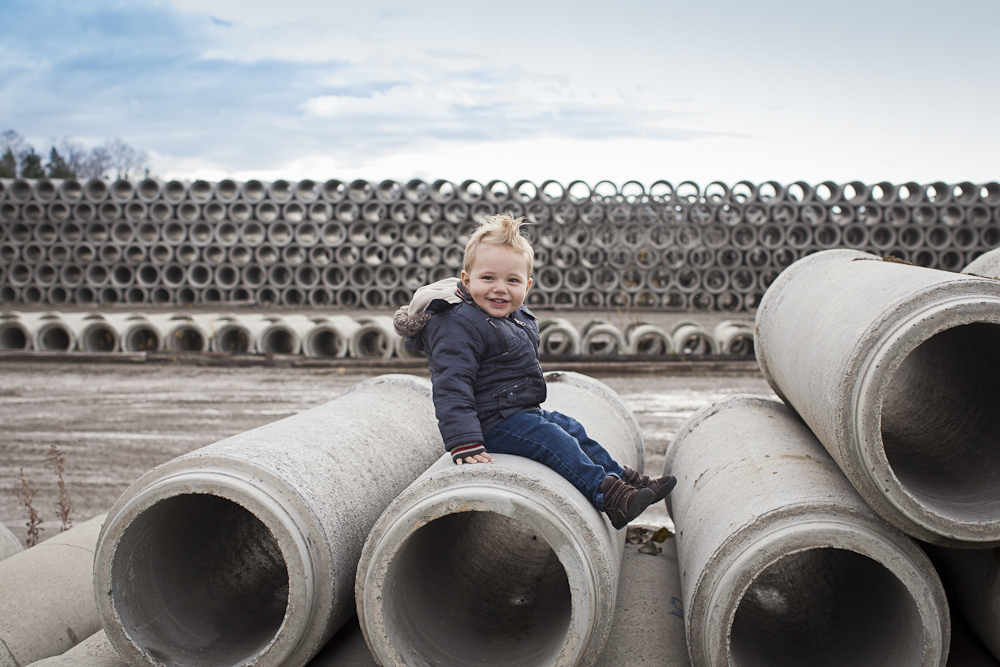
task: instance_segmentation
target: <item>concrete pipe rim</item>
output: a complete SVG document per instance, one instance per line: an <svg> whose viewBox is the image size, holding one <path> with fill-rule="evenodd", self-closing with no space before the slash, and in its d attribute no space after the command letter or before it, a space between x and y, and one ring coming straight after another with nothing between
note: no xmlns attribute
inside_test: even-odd
<svg viewBox="0 0 1000 667"><path fill-rule="evenodd" d="M399 641L390 641L393 634L400 632L383 613L395 593L386 593L394 587L386 583L377 599L375 581L390 582L393 559L420 531L449 516L468 513L496 514L520 523L535 531L557 557L566 575L570 606L561 643L557 641L550 642L544 662L537 661L539 656L532 656L524 665L577 665L586 654L596 628L590 626L589 619L599 619L600 595L597 573L586 555L593 550L570 526L559 518L559 510L548 501L476 475L476 479L465 478L431 495L411 499L406 492L395 503L412 503L395 511L388 510L383 516L394 519L382 535L378 523L371 533L382 539L367 542L360 562L375 564L358 575L358 606L362 619L362 628L369 646L382 664L410 664L406 657L398 654ZM375 642L371 634L375 628L385 628L385 635ZM431 648L425 640L424 648Z"/></svg>
<svg viewBox="0 0 1000 667"><path fill-rule="evenodd" d="M858 517L831 518L828 509L775 518L763 533L753 536L753 548L735 550L739 537L746 538L745 531L728 539L728 552L720 557L718 578L713 581L701 580L697 586L711 586L707 593L695 595L687 622L689 646L704 651L705 664L738 667L773 664L766 656L759 660L734 658L732 634L737 623L737 647L747 643L745 636L759 637L760 631L746 632L744 619L737 620L737 615L752 585L781 561L803 554L828 556L836 560L842 574L858 576L861 580L854 582L856 590L880 587L896 594L894 609L882 604L876 613L869 612L875 601L870 598L861 619L874 622L894 611L895 615L882 623L882 628L906 626L911 632L919 631L920 641L911 642L923 652L916 661L910 656L909 665L924 667L943 667L947 659L950 640L950 620L944 591L929 560L909 538L880 526L870 526ZM843 610L837 628L845 641L844 620L859 615L859 609L849 608ZM882 641L881 655L899 654L901 647L897 640ZM702 637L691 631L699 618L705 619L702 628L726 628L726 633L705 632ZM846 667L860 667L871 664L870 655L858 654L853 662L839 661ZM814 639L815 628L804 627L798 631ZM781 601L781 591L775 590L775 599L767 600L772 606ZM856 636L843 644L857 644ZM924 602L922 615L918 599ZM868 559L869 563L848 554ZM874 580L863 580L864 574ZM782 634L788 638L787 628Z"/></svg>
<svg viewBox="0 0 1000 667"><path fill-rule="evenodd" d="M1000 394L1000 384L989 376L1000 364L1000 295L990 295L976 285L981 279L971 278L966 285L945 284L951 291L923 290L907 304L899 304L897 311L906 312L890 331L883 331L867 359L859 359L853 364L858 371L850 408L856 418L845 417L851 440L847 445L855 450L870 484L912 525L905 531L921 539L946 546L995 546L1000 543L1000 489L988 476L1000 470L1000 450L988 438L999 427L995 402ZM925 386L931 380L936 388L948 382L967 381L971 378L976 384L970 394L987 398L971 416L968 403L962 402L963 411L946 423L936 422L938 438L952 437L948 450L959 444L970 447L955 467L943 472L934 456L914 457L910 442L904 442L899 434L920 425L915 420L933 405L936 414L946 398L956 399L955 395L933 394ZM924 405L904 413L894 398L903 393L901 384L908 384L907 393L911 395L921 387ZM954 432L979 431L979 441L971 443L950 435ZM957 377L954 363L964 363L965 376ZM964 481L960 489L946 486L959 477ZM931 297L931 302L921 307L915 299Z"/></svg>
<svg viewBox="0 0 1000 667"><path fill-rule="evenodd" d="M217 665L280 665L293 660L310 643L307 636L324 630L312 627L323 593L317 589L317 567L304 536L307 523L294 509L279 488L273 488L268 479L244 478L231 471L216 469L207 464L195 470L180 470L167 475L140 490L117 509L105 524L96 550L94 579L97 604L109 638L121 656L127 656L132 664L161 664L148 642L157 638L150 636L132 636L125 625L138 610L133 608L126 612L126 603L115 589L114 573L120 557L131 555L123 541L134 526L139 530L142 517L160 506L160 513L183 511L162 505L176 505L179 500L189 500L202 505L215 505L242 518L245 513L260 523L279 549L287 583L285 609L280 619L275 616L266 627L258 629L245 645L233 650L242 654L225 661L217 654L199 659L193 657L185 663L190 667L213 667ZM196 636L199 628L178 626L177 630L187 631L189 638ZM160 582L170 588L169 573L159 572ZM186 584L190 590L202 583L196 580ZM143 631L149 633L149 624L142 624Z"/></svg>
<svg viewBox="0 0 1000 667"><path fill-rule="evenodd" d="M253 346L253 336L249 328L238 322L229 322L217 328L211 339L211 347L213 351L218 352L240 354L251 353Z"/></svg>
<svg viewBox="0 0 1000 667"><path fill-rule="evenodd" d="M85 326L79 336L79 347L86 352L101 352L105 353L118 351L120 343L120 337L114 326L104 321L94 321Z"/></svg>

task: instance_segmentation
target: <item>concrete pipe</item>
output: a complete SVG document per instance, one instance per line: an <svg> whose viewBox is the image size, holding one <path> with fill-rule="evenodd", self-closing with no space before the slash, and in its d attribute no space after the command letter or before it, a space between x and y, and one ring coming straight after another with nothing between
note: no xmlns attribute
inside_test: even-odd
<svg viewBox="0 0 1000 667"><path fill-rule="evenodd" d="M1000 392L1000 285L995 280L926 269L851 250L826 250L803 258L784 271L767 291L757 311L755 347L760 369L773 390L800 413L864 498L887 522L920 539L945 546L992 546L1000 544L1000 489L995 482L1000 470L1000 448L996 447L1000 423L996 402Z"/></svg>
<svg viewBox="0 0 1000 667"><path fill-rule="evenodd" d="M26 325L31 333L33 349L40 351L53 351L66 352L73 351L76 347L77 341L70 326L56 313L22 313L21 318L22 323Z"/></svg>
<svg viewBox="0 0 1000 667"><path fill-rule="evenodd" d="M564 318L543 318L537 322L540 332L538 349L540 354L558 354L579 355L581 348L581 336L577 328L568 320Z"/></svg>
<svg viewBox="0 0 1000 667"><path fill-rule="evenodd" d="M754 336L753 323L727 320L717 324L713 331L713 336L720 354L729 355L754 355Z"/></svg>
<svg viewBox="0 0 1000 667"><path fill-rule="evenodd" d="M253 350L261 354L297 355L301 353L301 338L294 328L287 323L284 318L277 316L243 316L238 319L250 330L254 340Z"/></svg>
<svg viewBox="0 0 1000 667"><path fill-rule="evenodd" d="M0 642L0 667L19 667L52 656L61 654L82 640L100 630L101 623L95 603L92 582L95 547L105 514L91 519L0 562Z"/></svg>
<svg viewBox="0 0 1000 667"><path fill-rule="evenodd" d="M605 321L599 320L592 320L584 325L581 330L582 338L580 344L580 353L586 355L614 356L628 354L628 344L622 332L615 326Z"/></svg>
<svg viewBox="0 0 1000 667"><path fill-rule="evenodd" d="M10 350L19 351L32 349L33 339L27 323L21 321L19 314L9 312L0 314L0 349L5 351Z"/></svg>
<svg viewBox="0 0 1000 667"><path fill-rule="evenodd" d="M387 375L362 383L324 405L232 437L173 460L142 476L113 506L98 546L93 578L100 612L109 640L130 665L171 664L212 667L238 665L302 667L354 613L354 578L365 536L389 502L440 456L443 446L437 429L429 381L409 376ZM408 452L401 460L385 456L386 451Z"/></svg>
<svg viewBox="0 0 1000 667"><path fill-rule="evenodd" d="M140 313L131 313L127 314L108 314L103 317L117 331L119 350L123 352L155 352L163 349L163 336L161 331L144 315Z"/></svg>
<svg viewBox="0 0 1000 667"><path fill-rule="evenodd" d="M78 350L85 352L114 352L119 349L120 341L120 334L113 322L98 313L63 313L62 318L70 327L77 342Z"/></svg>
<svg viewBox="0 0 1000 667"><path fill-rule="evenodd" d="M160 314L148 316L149 321L155 325L162 334L163 350L167 352L209 352L210 344L208 331L196 320L186 315L180 314Z"/></svg>
<svg viewBox="0 0 1000 667"><path fill-rule="evenodd" d="M349 342L361 326L353 318L342 315L335 315L331 316L316 316L314 320L315 325L308 333L303 340L302 350L304 355L311 357L342 358L347 356L349 348Z"/></svg>
<svg viewBox="0 0 1000 667"><path fill-rule="evenodd" d="M1000 248L995 248L981 255L962 269L963 274L979 276L990 278L996 278L1000 277Z"/></svg>
<svg viewBox="0 0 1000 667"><path fill-rule="evenodd" d="M226 314L222 315L197 315L193 316L209 334L210 347L213 352L221 352L243 354L251 351L253 344L252 334L248 328L237 316Z"/></svg>
<svg viewBox="0 0 1000 667"><path fill-rule="evenodd" d="M665 468L678 476L678 483L668 500L676 531L688 649L693 667L731 667L797 665L944 667L948 652L950 632L949 611L942 585L930 562L914 541L882 522L845 479L806 425L786 406L768 397L736 396L700 410L681 427L665 454Z"/></svg>
<svg viewBox="0 0 1000 667"><path fill-rule="evenodd" d="M29 667L128 667L128 663L120 656L111 644L104 631L100 630L62 654L54 656L32 663Z"/></svg>
<svg viewBox="0 0 1000 667"><path fill-rule="evenodd" d="M696 323L689 321L683 321L676 324L671 331L671 335L674 341L674 348L678 354L694 355L717 354L718 350L716 340L711 333Z"/></svg>
<svg viewBox="0 0 1000 667"><path fill-rule="evenodd" d="M391 316L365 316L357 318L359 327L353 334L349 340L349 346L350 356L354 358L390 358L395 350L396 342L400 337L395 331Z"/></svg>
<svg viewBox="0 0 1000 667"><path fill-rule="evenodd" d="M23 548L18 538L8 529L4 525L0 524L0 561L4 560L21 552Z"/></svg>
<svg viewBox="0 0 1000 667"><path fill-rule="evenodd" d="M675 353L673 338L665 330L660 327L646 323L642 323L629 328L627 335L627 354L634 355L663 355Z"/></svg>
<svg viewBox="0 0 1000 667"><path fill-rule="evenodd" d="M418 664L563 665L593 666L610 632L625 538L569 482L547 467L521 456L497 455L493 464L456 466L445 456L405 490L387 509L369 534L358 567L356 594L359 620L366 640L378 663L386 667ZM601 382L573 373L549 373L546 409L562 411L579 419L590 435L603 444L617 461L642 469L642 441L634 418L619 397Z"/></svg>
<svg viewBox="0 0 1000 667"><path fill-rule="evenodd" d="M1000 659L1000 557L998 550L980 550L954 549L925 544L925 550L937 569L944 585L953 608L960 612L977 636L996 658Z"/></svg>

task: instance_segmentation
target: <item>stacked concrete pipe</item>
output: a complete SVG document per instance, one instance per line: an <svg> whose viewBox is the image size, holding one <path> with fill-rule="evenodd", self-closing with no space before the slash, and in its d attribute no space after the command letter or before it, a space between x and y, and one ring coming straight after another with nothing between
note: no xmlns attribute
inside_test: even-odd
<svg viewBox="0 0 1000 667"><path fill-rule="evenodd" d="M755 347L759 367L773 390L800 414L874 511L896 527L927 542L956 547L1000 545L1000 490L995 481L1000 469L1000 452L995 439L1000 423L1000 283L994 280L921 268L850 250L828 250L808 256L786 269L767 292L757 313Z"/></svg>
<svg viewBox="0 0 1000 667"><path fill-rule="evenodd" d="M246 665L303 666L354 611L354 575L365 536L387 504L444 451L434 414L429 382L417 377L387 375L364 382L324 405L219 442L163 464L140 478L113 506L98 544L92 587L108 638L129 664Z"/></svg>
<svg viewBox="0 0 1000 667"><path fill-rule="evenodd" d="M613 616L625 531L618 531L566 480L547 467L523 457L495 455L495 463L457 466L445 455L394 501L371 530L359 563L356 590L359 618L368 646L383 666L421 664L562 665L593 665L608 636ZM604 384L574 373L549 373L546 409L557 410L578 418L593 438L602 443L616 460L642 470L642 447L637 423L621 399Z"/></svg>
<svg viewBox="0 0 1000 667"><path fill-rule="evenodd" d="M0 562L0 647L0 667L17 667L62 653L99 630L101 623L94 600L91 575L93 569L95 548L105 515L90 519Z"/></svg>
<svg viewBox="0 0 1000 667"><path fill-rule="evenodd" d="M681 428L666 452L665 468L678 476L678 484L668 500L676 526L688 647L693 667L730 667L800 665L944 667L949 647L949 612L944 592L933 566L914 541L882 522L851 486L805 424L788 407L770 398L732 397L695 413Z"/></svg>

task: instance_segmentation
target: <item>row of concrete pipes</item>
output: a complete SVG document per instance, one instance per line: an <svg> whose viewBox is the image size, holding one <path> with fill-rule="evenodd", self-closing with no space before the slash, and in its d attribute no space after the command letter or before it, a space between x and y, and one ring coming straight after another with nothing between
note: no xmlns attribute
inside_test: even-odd
<svg viewBox="0 0 1000 667"><path fill-rule="evenodd" d="M384 376L361 384L328 404L186 454L149 472L129 488L107 514L38 546L38 562L69 577L75 566L79 600L68 601L63 587L46 601L28 551L0 562L0 584L18 594L0 600L0 637L10 655L1 665L23 665L60 653L94 632L83 657L67 654L46 665L305 665L346 620L356 613L369 650L379 665L600 665L617 593L624 538L556 473L525 458L498 456L495 464L455 467L441 452L428 382L407 376ZM950 651L970 665L996 665L999 656L1000 450L997 446L1000 390L1000 285L983 262L969 276L940 272L838 249L810 256L788 269L767 293L756 320L756 353L762 372L778 397L732 396L696 413L681 427L666 451L665 467L680 479L668 502L674 520L686 640L656 658L656 664L702 667L797 665L945 667ZM643 449L636 421L619 397L597 381L570 373L550 373L547 407L576 415L617 460L641 469ZM972 627L977 639L952 633L952 616Z"/></svg>
<svg viewBox="0 0 1000 667"><path fill-rule="evenodd" d="M272 182L90 181L0 181L0 303L171 304L246 302L376 309L405 304L416 287L454 274L460 268L465 239L484 215L505 211L528 217L538 270L529 306L751 311L779 272L802 256L825 249L846 247L899 257L923 266L956 271L980 254L1000 244L998 184L819 184L711 184L703 190L695 183L614 186L606 181L593 189L583 182L531 184L423 182Z"/></svg>
<svg viewBox="0 0 1000 667"><path fill-rule="evenodd" d="M128 313L28 313L12 311L0 314L0 351L101 352L157 352L176 353L207 352L296 355L324 358L371 358L408 357L413 354L395 332L390 315L361 316L306 314L203 315L178 313L158 314ZM750 322L729 320L717 324L711 331L693 321L680 321L669 329L641 322L621 328L603 319L591 319L579 327L563 317L540 318L540 353L551 355L621 356L704 355L753 355L753 330Z"/></svg>

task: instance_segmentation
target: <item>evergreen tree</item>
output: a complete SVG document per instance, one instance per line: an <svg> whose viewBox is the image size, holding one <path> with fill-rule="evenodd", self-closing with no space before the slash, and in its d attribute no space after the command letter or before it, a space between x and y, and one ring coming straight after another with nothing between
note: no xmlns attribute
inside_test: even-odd
<svg viewBox="0 0 1000 667"><path fill-rule="evenodd" d="M41 157L36 154L33 147L29 147L21 156L21 177L36 179L45 177L45 172L42 166Z"/></svg>
<svg viewBox="0 0 1000 667"><path fill-rule="evenodd" d="M48 176L51 178L62 178L77 177L76 172L67 163L54 146L51 149L48 165Z"/></svg>
<svg viewBox="0 0 1000 667"><path fill-rule="evenodd" d="M8 147L0 159L0 178L16 178L17 174L17 160L12 150Z"/></svg>

